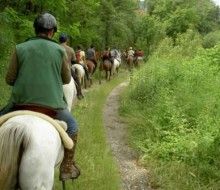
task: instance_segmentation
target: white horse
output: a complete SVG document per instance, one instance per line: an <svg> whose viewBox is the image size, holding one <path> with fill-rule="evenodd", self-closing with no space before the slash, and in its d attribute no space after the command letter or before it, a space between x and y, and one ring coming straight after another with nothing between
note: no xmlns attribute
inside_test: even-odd
<svg viewBox="0 0 220 190"><path fill-rule="evenodd" d="M116 72L118 73L119 68L121 64L121 54L120 54L116 57L118 58L115 58L113 62L112 72L113 76Z"/></svg>
<svg viewBox="0 0 220 190"><path fill-rule="evenodd" d="M63 85L64 96L65 96L67 103L69 112L70 111L71 111L73 103L74 102L76 101L77 97L77 92L75 82L73 78L71 76L71 80L69 84L67 84Z"/></svg>
<svg viewBox="0 0 220 190"><path fill-rule="evenodd" d="M85 73L85 71L82 65L78 64L74 64L73 66L72 64L72 68L76 74L80 82L81 88L84 84L85 89L86 88Z"/></svg>
<svg viewBox="0 0 220 190"><path fill-rule="evenodd" d="M26 190L50 190L53 188L54 180L54 168L61 162L63 158L64 150L59 134L49 121L46 120L33 115L19 115L11 118L6 121L0 128L0 190L13 190L17 189ZM68 88L72 89L72 94L65 94L67 100L70 96L74 98L74 83L72 78L71 83L63 88Z"/></svg>

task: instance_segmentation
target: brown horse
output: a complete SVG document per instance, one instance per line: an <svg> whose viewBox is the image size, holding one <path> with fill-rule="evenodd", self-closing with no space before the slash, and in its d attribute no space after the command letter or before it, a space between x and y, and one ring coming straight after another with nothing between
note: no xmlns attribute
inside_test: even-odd
<svg viewBox="0 0 220 190"><path fill-rule="evenodd" d="M131 71L133 67L134 61L134 60L133 56L128 56L127 58L127 62L128 70Z"/></svg>
<svg viewBox="0 0 220 190"><path fill-rule="evenodd" d="M93 61L91 60L86 60L86 64L88 69L89 79L89 84L91 87L92 83L92 76L95 71L95 65Z"/></svg>
<svg viewBox="0 0 220 190"><path fill-rule="evenodd" d="M106 76L105 74L106 81L107 79L109 82L112 74L112 64L110 60L107 59L106 58L100 66L100 72L103 71L105 71Z"/></svg>
<svg viewBox="0 0 220 190"><path fill-rule="evenodd" d="M140 59L139 61L138 57L135 57L133 61L134 65L134 67L138 68L140 63Z"/></svg>

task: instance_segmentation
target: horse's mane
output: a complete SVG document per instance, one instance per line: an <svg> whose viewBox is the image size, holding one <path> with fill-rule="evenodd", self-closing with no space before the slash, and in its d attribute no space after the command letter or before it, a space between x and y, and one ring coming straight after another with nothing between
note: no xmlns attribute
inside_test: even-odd
<svg viewBox="0 0 220 190"><path fill-rule="evenodd" d="M0 189L3 190L9 190L14 189L15 186L17 182L16 180L17 178L17 171L19 163L19 155L21 151L21 147L27 145L29 141L30 134L28 130L24 131L24 126L19 125L16 123L8 125L7 126L7 122L4 127L1 128L0 133L0 139L5 139L0 141L0 151L1 149L0 155L1 153L0 160ZM16 144L13 142L17 142Z"/></svg>

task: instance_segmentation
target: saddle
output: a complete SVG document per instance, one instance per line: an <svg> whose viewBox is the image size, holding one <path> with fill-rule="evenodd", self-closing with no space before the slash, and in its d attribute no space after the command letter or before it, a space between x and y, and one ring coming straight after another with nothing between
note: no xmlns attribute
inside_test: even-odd
<svg viewBox="0 0 220 190"><path fill-rule="evenodd" d="M56 114L57 116L57 111L51 108L43 106L28 104L24 104L20 105L14 105L13 110L16 111L23 110L27 110L41 113L46 115L54 119L55 119Z"/></svg>

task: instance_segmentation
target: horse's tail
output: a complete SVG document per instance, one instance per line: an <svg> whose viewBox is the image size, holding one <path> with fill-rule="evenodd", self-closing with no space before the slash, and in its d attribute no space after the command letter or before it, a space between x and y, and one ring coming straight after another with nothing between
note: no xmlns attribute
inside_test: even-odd
<svg viewBox="0 0 220 190"><path fill-rule="evenodd" d="M15 189L15 188L17 181L17 175L21 157L21 152L23 147L27 145L29 139L27 134L22 126L19 126L12 122L7 122L1 126L0 127L0 151L1 149L0 156L0 189L3 190Z"/></svg>

